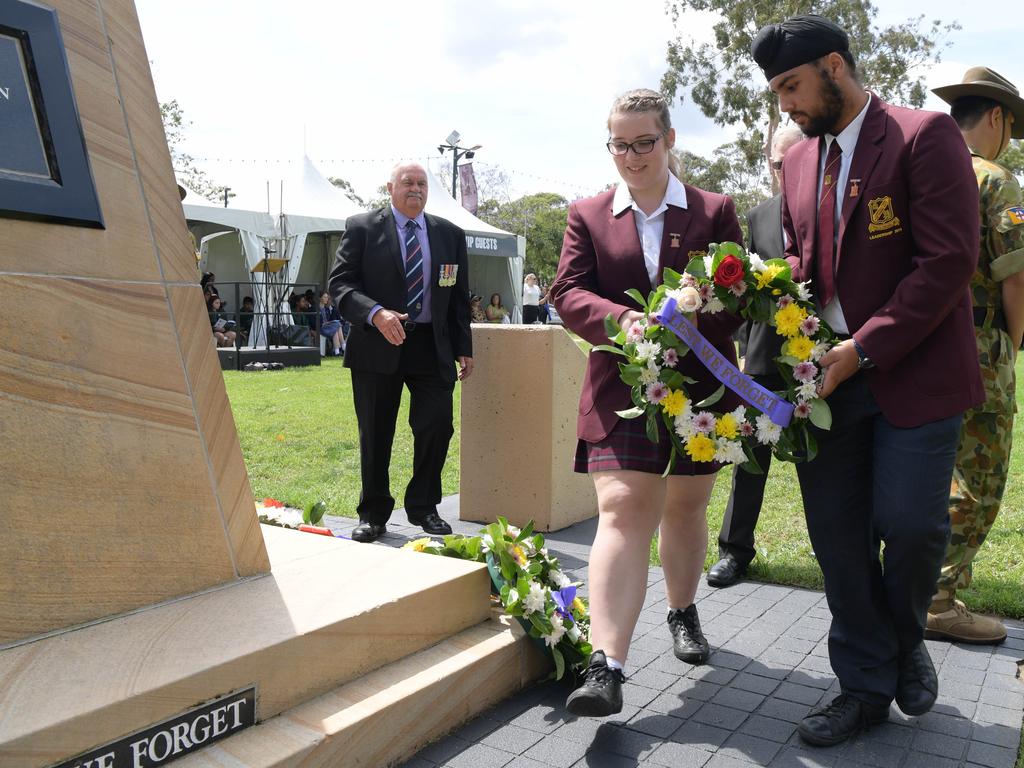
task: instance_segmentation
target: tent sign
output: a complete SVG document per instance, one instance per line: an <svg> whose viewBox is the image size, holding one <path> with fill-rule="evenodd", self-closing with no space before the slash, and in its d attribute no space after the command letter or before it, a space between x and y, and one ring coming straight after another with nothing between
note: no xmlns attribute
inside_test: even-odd
<svg viewBox="0 0 1024 768"><path fill-rule="evenodd" d="M205 747L255 724L255 686L219 698L169 719L53 767L58 768L157 768L185 755Z"/></svg>

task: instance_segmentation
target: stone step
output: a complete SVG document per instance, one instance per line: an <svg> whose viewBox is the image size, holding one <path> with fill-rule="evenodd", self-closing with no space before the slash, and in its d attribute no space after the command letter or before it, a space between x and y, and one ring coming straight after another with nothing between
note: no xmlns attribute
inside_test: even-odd
<svg viewBox="0 0 1024 768"><path fill-rule="evenodd" d="M481 564L368 545L261 525L273 573L0 650L0 764L6 768L33 768L63 761L231 691L257 685L256 720L266 720L490 619L489 576Z"/></svg>
<svg viewBox="0 0 1024 768"><path fill-rule="evenodd" d="M274 768L367 766L382 768L402 762L432 741L453 730L494 704L548 673L551 662L515 621L495 613L492 618L436 645L370 673L317 698L175 762L174 768Z"/></svg>

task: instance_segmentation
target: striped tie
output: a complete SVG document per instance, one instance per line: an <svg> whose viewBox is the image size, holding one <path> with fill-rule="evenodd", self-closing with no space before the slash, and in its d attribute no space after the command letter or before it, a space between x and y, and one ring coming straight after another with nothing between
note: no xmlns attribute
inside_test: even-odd
<svg viewBox="0 0 1024 768"><path fill-rule="evenodd" d="M833 138L828 150L822 180L822 185L818 210L818 224L816 236L816 264L819 289L817 293L822 307L826 306L835 295L835 270L834 266L835 246L835 218L838 176L841 168L842 152L837 139Z"/></svg>
<svg viewBox="0 0 1024 768"><path fill-rule="evenodd" d="M405 226L406 261L405 262L407 289L407 312L410 320L415 320L421 312L424 289L423 262L422 249L416 231L418 226L415 220L409 220Z"/></svg>

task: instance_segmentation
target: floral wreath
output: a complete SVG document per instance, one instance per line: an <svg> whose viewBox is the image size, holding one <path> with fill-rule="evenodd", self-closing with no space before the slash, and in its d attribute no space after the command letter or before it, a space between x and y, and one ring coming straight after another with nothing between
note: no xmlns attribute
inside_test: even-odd
<svg viewBox="0 0 1024 768"><path fill-rule="evenodd" d="M646 299L634 288L625 292L642 307L645 316L624 332L611 314L604 321L612 345L597 345L592 350L617 354L627 359L619 364L621 379L630 387L633 407L616 413L626 419L645 417L648 439L659 442L658 421L665 424L672 443L672 453L664 474L670 473L677 459L738 464L751 472L763 472L751 451L755 444L770 445L776 458L791 462L808 461L815 457L818 447L807 422L825 430L831 428L831 409L817 394L823 373L818 361L836 342L833 330L815 314L808 282L794 283L789 263L782 259L763 260L734 242L711 244L707 253L696 252L682 275L666 267L663 282ZM675 369L680 359L691 350L657 315L671 298L678 312L691 321L699 313L711 314L726 311L752 321L771 324L786 340L776 361L786 388L779 394L794 406L792 420L784 427L753 406L740 406L727 414L706 410L724 395L725 385L700 402L692 403L686 385L696 383Z"/></svg>
<svg viewBox="0 0 1024 768"><path fill-rule="evenodd" d="M543 535L534 532L532 520L521 530L500 516L496 522L484 527L478 536L446 535L442 542L426 537L407 542L403 549L485 563L491 575L494 598L499 601L505 612L517 618L529 635L552 656L555 665L554 678L561 679L567 667L575 670L586 665L592 652L588 637L590 621L587 604L577 593L579 582L573 583L561 570L557 558L551 556L545 547Z"/></svg>

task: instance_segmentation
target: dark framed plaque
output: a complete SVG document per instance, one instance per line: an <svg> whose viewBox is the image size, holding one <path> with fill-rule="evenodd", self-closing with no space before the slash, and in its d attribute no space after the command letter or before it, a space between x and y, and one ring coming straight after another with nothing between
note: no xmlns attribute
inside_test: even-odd
<svg viewBox="0 0 1024 768"><path fill-rule="evenodd" d="M91 171L56 11L18 0L3 0L0 4L0 216L35 219L89 227L104 228L103 219Z"/></svg>

